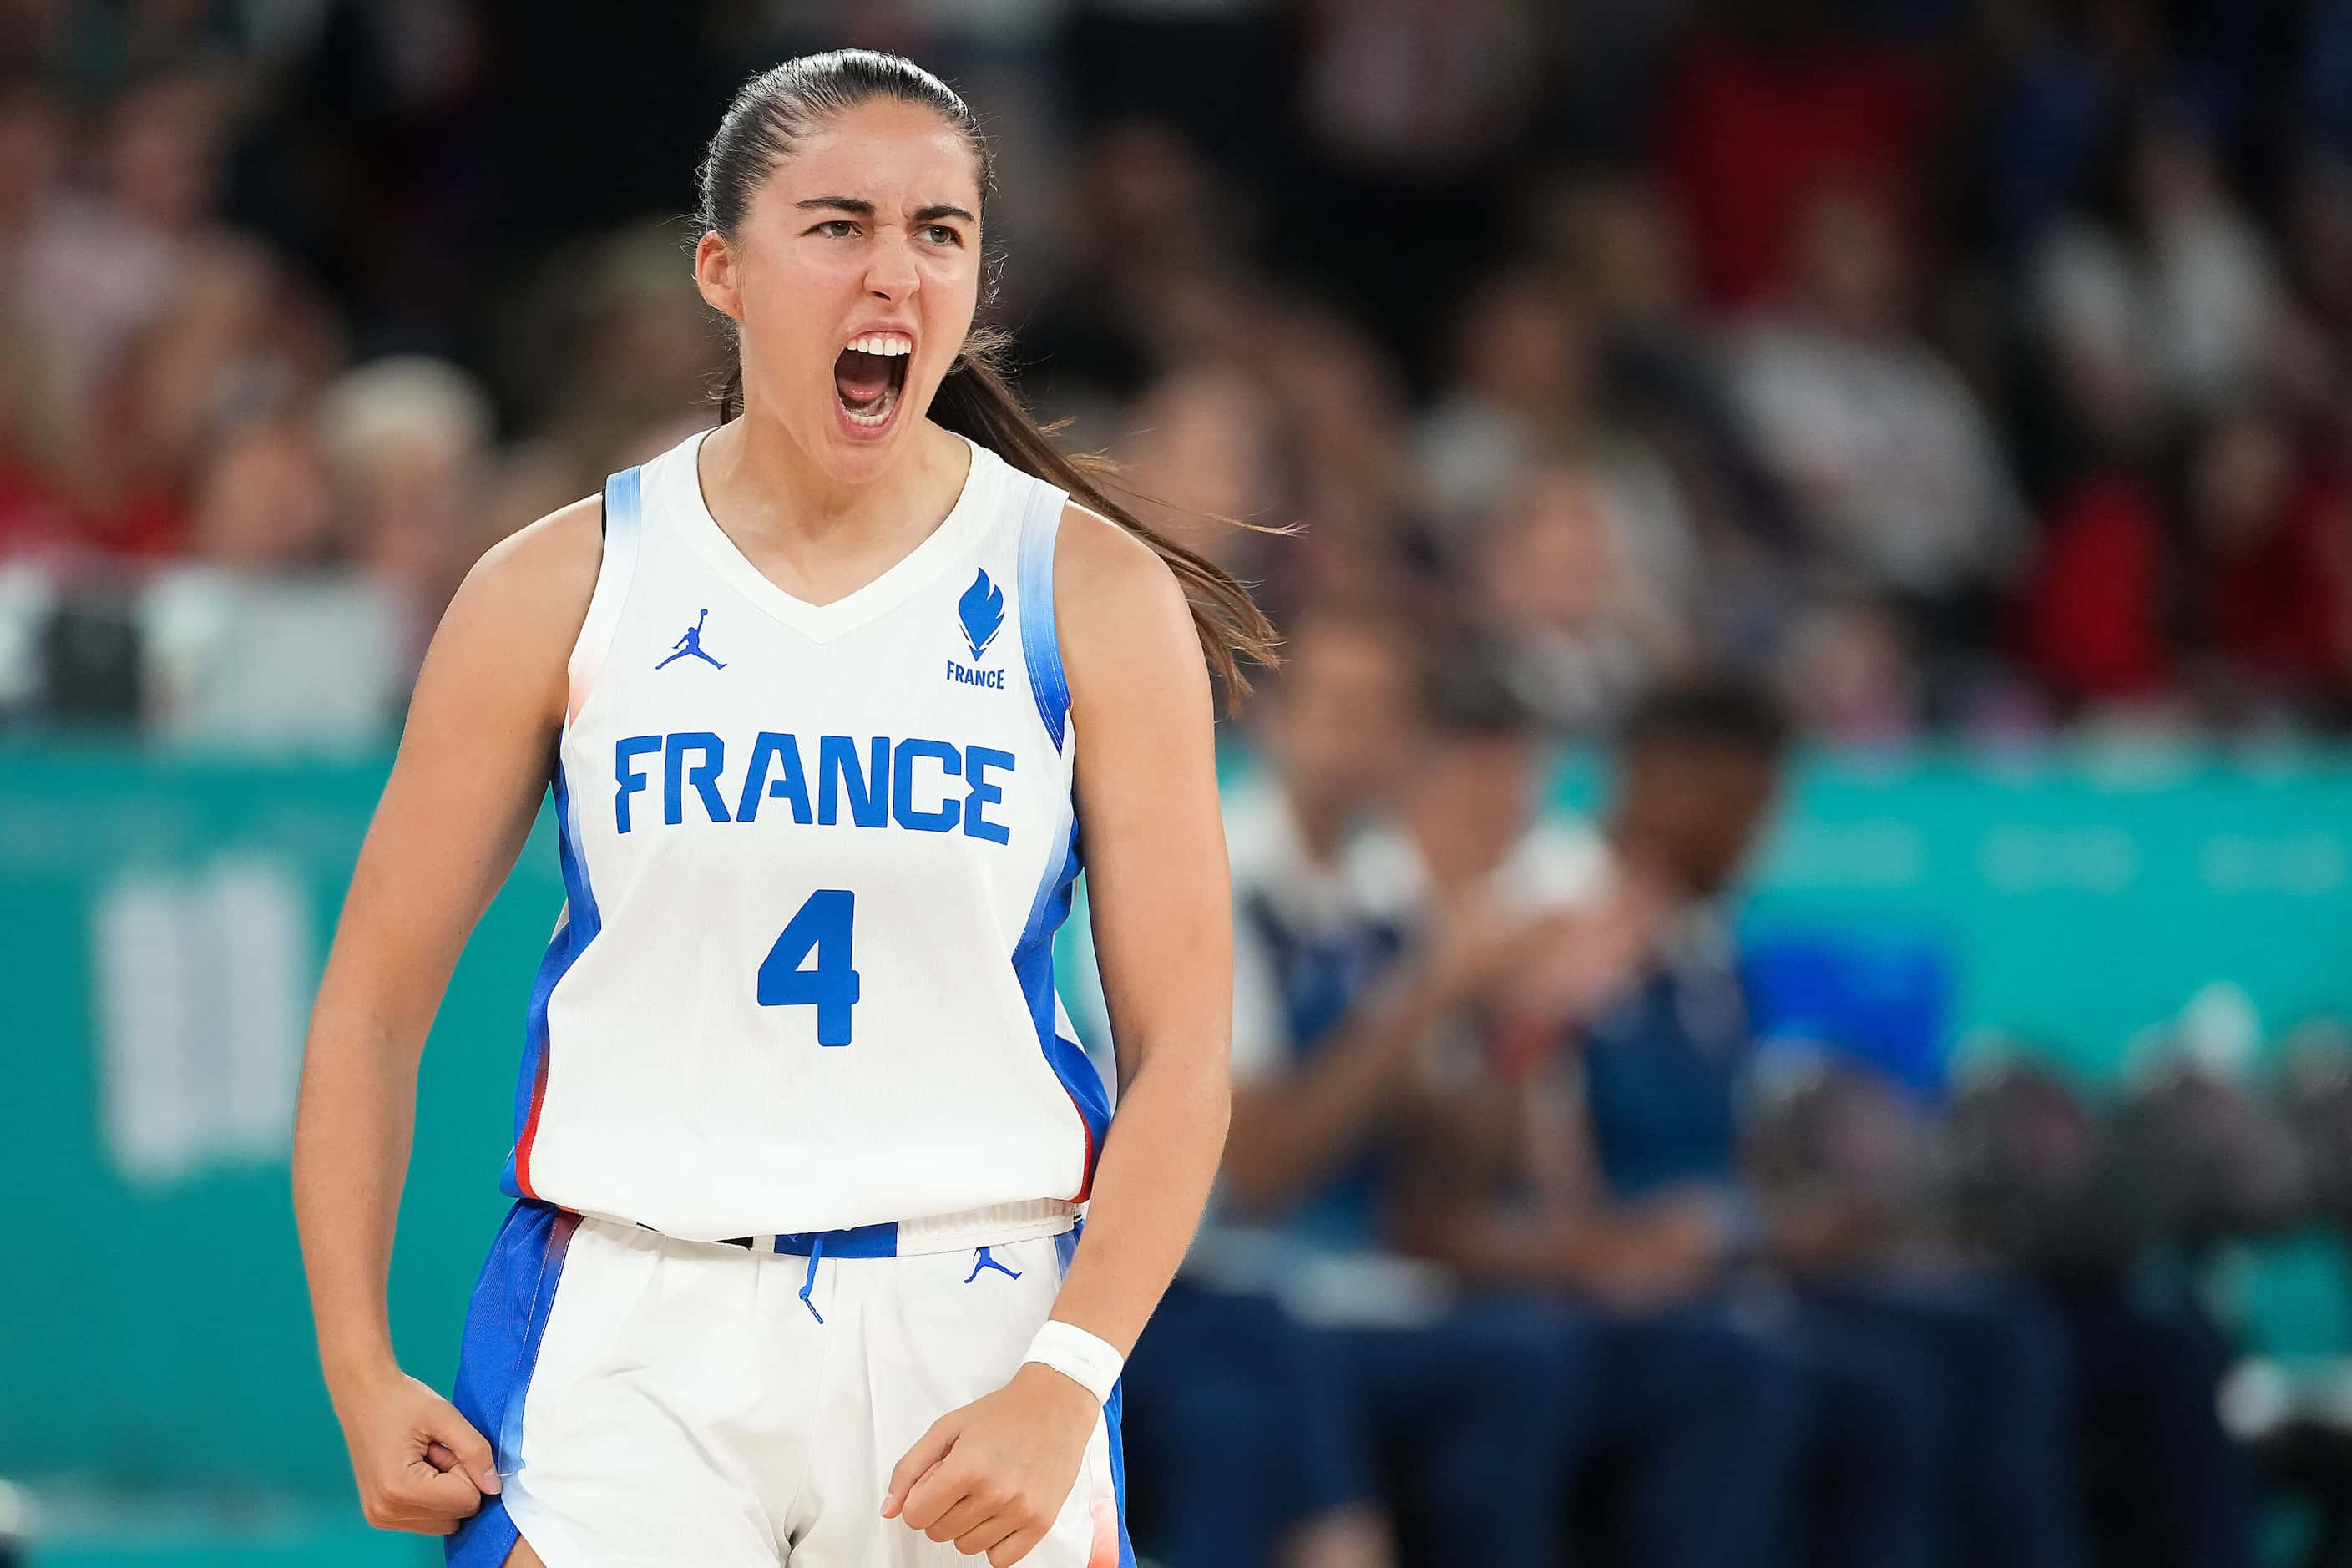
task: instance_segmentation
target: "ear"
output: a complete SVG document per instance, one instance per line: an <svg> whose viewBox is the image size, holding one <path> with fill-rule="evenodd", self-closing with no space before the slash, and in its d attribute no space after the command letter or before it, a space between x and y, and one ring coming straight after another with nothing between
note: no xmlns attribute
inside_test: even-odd
<svg viewBox="0 0 2352 1568"><path fill-rule="evenodd" d="M742 315L741 301L735 271L735 255L726 240L714 229L700 237L695 255L695 278L698 292L707 303L740 323Z"/></svg>

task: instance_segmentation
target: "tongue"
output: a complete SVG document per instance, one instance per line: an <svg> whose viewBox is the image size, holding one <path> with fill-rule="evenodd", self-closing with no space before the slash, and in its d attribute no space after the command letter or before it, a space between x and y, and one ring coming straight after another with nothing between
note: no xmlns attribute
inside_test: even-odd
<svg viewBox="0 0 2352 1568"><path fill-rule="evenodd" d="M879 401L887 390L890 378L888 356L871 354L854 350L845 350L836 361L835 376L837 392L845 405L862 412Z"/></svg>

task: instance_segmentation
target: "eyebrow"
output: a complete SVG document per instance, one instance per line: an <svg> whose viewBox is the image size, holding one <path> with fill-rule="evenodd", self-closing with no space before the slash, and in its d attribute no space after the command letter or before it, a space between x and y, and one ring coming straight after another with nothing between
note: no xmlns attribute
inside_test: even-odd
<svg viewBox="0 0 2352 1568"><path fill-rule="evenodd" d="M827 195L804 199L795 203L796 209L806 210L830 208L844 211L858 216L871 218L876 215L875 204L859 198L837 195ZM935 203L918 209L912 217L916 224L930 223L944 218L955 218L975 224L979 221L974 214L955 205Z"/></svg>

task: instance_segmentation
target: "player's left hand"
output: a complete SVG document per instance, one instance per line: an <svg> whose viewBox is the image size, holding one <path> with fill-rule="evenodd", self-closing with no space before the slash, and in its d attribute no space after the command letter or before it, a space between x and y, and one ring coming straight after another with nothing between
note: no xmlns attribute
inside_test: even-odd
<svg viewBox="0 0 2352 1568"><path fill-rule="evenodd" d="M893 1469L881 1513L971 1556L985 1553L993 1568L1011 1568L1045 1537L1072 1491L1101 1409L1086 1388L1048 1366L1028 1362L1004 1388L940 1417Z"/></svg>

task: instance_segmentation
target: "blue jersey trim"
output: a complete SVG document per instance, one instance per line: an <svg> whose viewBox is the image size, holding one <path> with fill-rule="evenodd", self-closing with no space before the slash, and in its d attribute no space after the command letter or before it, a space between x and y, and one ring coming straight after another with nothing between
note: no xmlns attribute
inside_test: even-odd
<svg viewBox="0 0 2352 1568"><path fill-rule="evenodd" d="M1083 1201L1090 1189L1094 1167L1108 1129L1111 1104L1101 1077L1080 1046L1059 1034L1054 978L1053 939L1067 915L1081 862L1076 822L1072 817L1066 828L1062 854L1050 859L1025 927L1012 957L1015 976L1030 1013L1039 1046L1083 1121L1087 1141L1080 1186L1070 1201Z"/></svg>
<svg viewBox="0 0 2352 1568"><path fill-rule="evenodd" d="M1138 1568L1136 1555L1129 1534L1126 1468L1123 1447L1123 1380L1115 1385L1104 1407L1109 1464L1118 1514L1119 1568Z"/></svg>
<svg viewBox="0 0 2352 1568"><path fill-rule="evenodd" d="M1104 1409L1108 1458L1118 1523L1119 1568L1137 1568L1137 1561L1128 1530L1128 1506L1123 1437L1123 1379L1115 1384ZM1059 1275L1066 1279L1084 1235L1085 1222L1082 1216L1071 1229L1054 1237Z"/></svg>
<svg viewBox="0 0 2352 1568"><path fill-rule="evenodd" d="M1059 491L1041 490L1034 495L1024 522L1017 567L1022 642L1030 686L1041 719L1057 753L1063 751L1070 696L1059 651L1054 605L1054 556L1063 502Z"/></svg>
<svg viewBox="0 0 2352 1568"><path fill-rule="evenodd" d="M491 1443L501 1476L520 1470L523 1407L580 1215L540 1203L515 1204L502 1224L476 1285L467 1313L452 1402L467 1421ZM518 1529L499 1496L491 1496L445 1543L448 1568L500 1568L518 1539Z"/></svg>
<svg viewBox="0 0 2352 1568"><path fill-rule="evenodd" d="M577 834L567 780L560 763L553 779L560 865L566 895L566 913L539 966L527 1010L527 1030L515 1104L515 1140L501 1176L501 1190L518 1200L538 1196L525 1187L530 1148L535 1137L550 1056L549 1007L556 985L601 931L601 914L577 847Z"/></svg>
<svg viewBox="0 0 2352 1568"><path fill-rule="evenodd" d="M603 666L607 662L611 644L635 578L641 532L640 470L632 468L607 478L603 497L603 554L595 586L567 665L567 723L578 717Z"/></svg>
<svg viewBox="0 0 2352 1568"><path fill-rule="evenodd" d="M605 488L605 516L608 537L616 524L633 534L640 514L641 500L641 468L633 467L608 477Z"/></svg>
<svg viewBox="0 0 2352 1568"><path fill-rule="evenodd" d="M824 1258L877 1258L897 1257L898 1223L886 1222L825 1232L779 1234L772 1244L777 1254L809 1257L817 1255L820 1245Z"/></svg>

